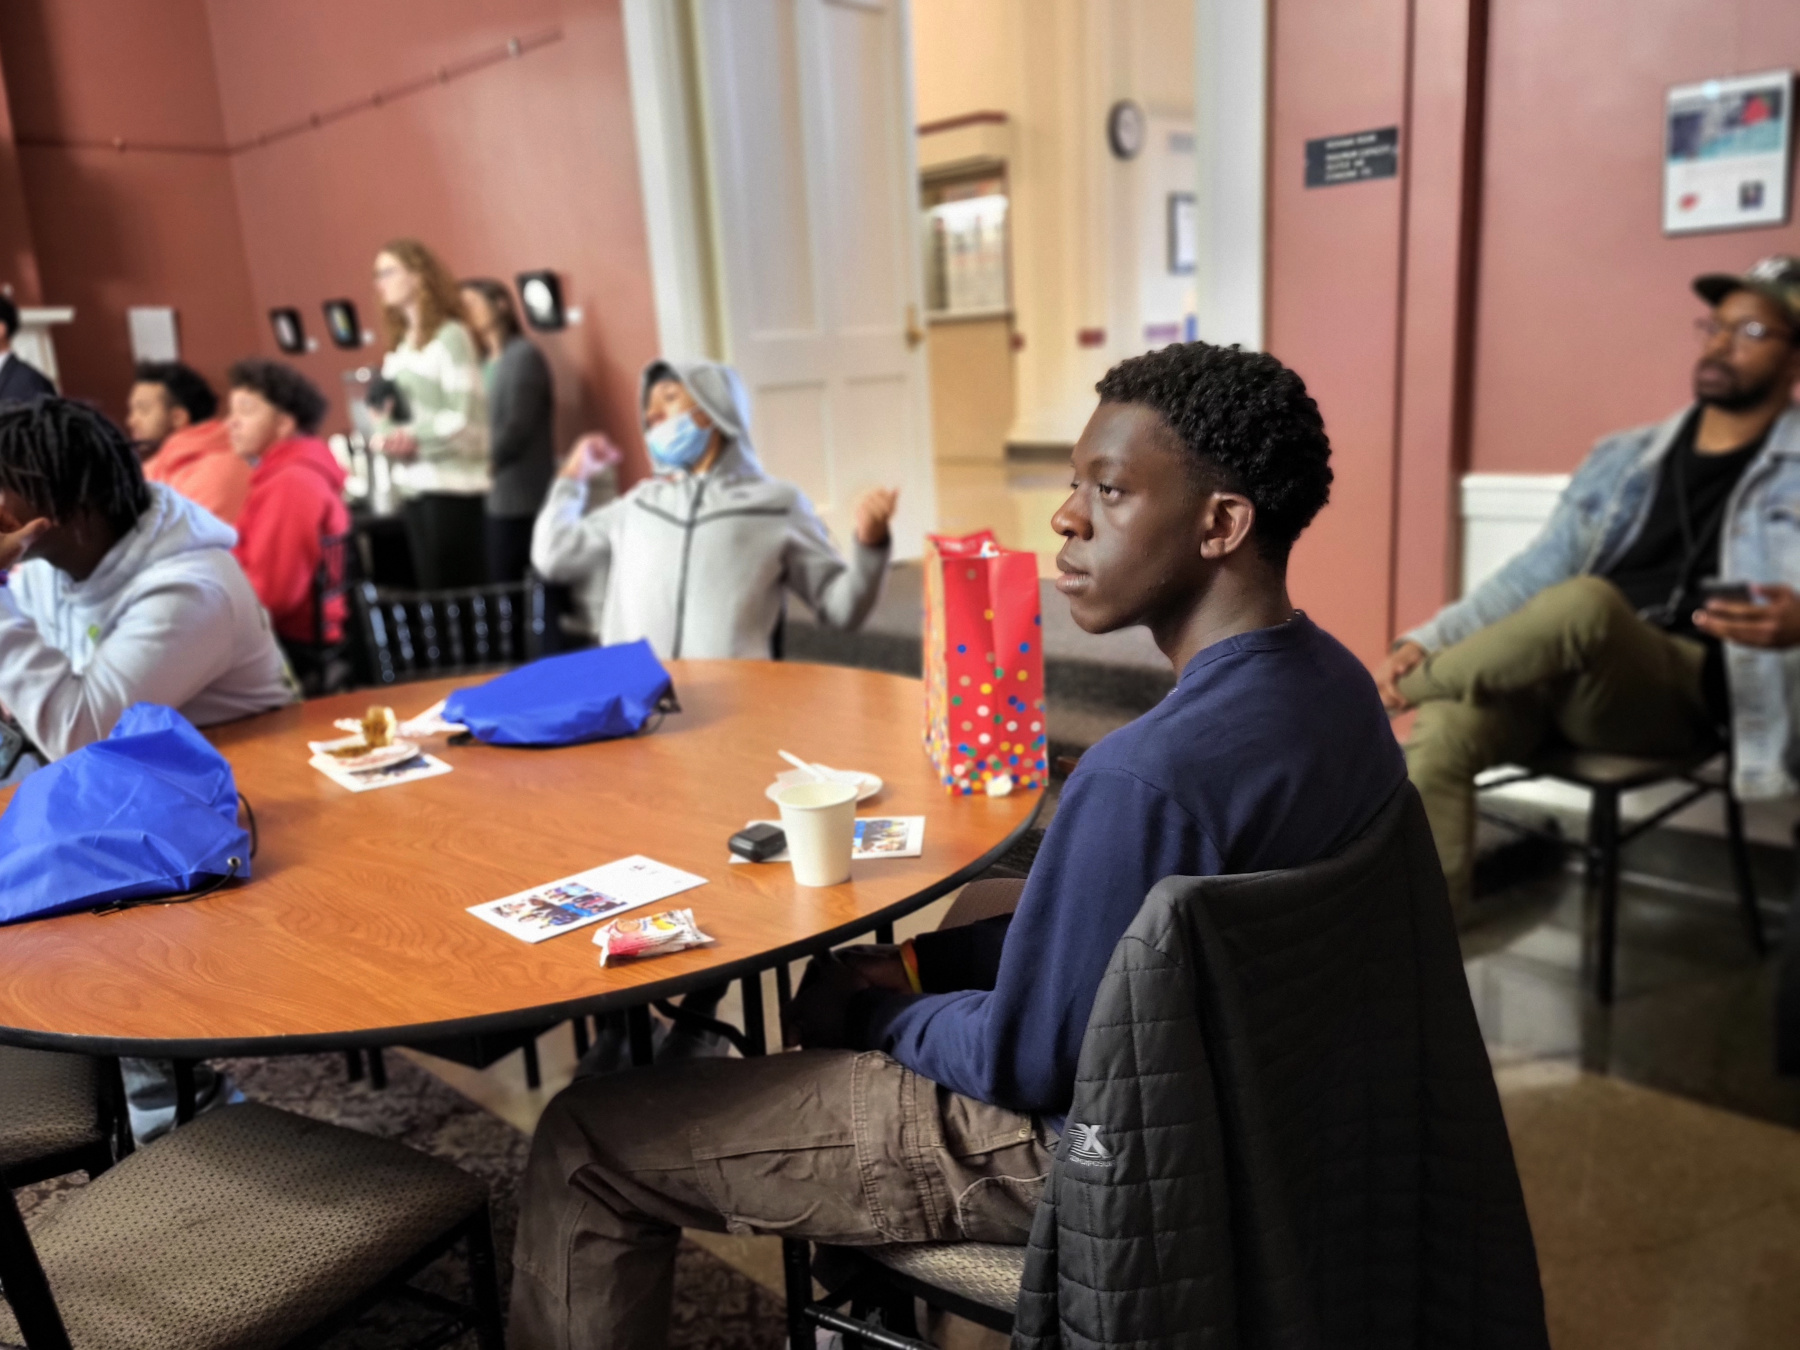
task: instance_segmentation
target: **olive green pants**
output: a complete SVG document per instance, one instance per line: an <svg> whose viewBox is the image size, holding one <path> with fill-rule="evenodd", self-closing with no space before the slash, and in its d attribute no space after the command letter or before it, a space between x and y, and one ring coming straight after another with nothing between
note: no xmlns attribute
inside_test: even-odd
<svg viewBox="0 0 1800 1350"><path fill-rule="evenodd" d="M1496 764L1521 762L1543 747L1565 743L1581 749L1627 754L1672 755L1688 753L1705 745L1715 733L1703 693L1704 646L1696 640L1672 635L1638 617L1617 587L1599 577L1582 576L1545 589L1514 613L1429 656L1398 683L1399 691L1420 709L1406 751L1409 777L1422 796L1458 918L1469 912L1474 854L1474 777Z"/></svg>

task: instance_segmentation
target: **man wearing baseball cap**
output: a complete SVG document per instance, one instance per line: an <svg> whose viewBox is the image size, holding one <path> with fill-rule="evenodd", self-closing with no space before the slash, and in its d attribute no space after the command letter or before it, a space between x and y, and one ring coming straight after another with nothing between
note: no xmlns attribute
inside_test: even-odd
<svg viewBox="0 0 1800 1350"><path fill-rule="evenodd" d="M1376 679L1389 710L1419 709L1407 752L1409 775L1424 799L1459 920L1471 917L1475 774L1554 744L1615 753L1680 756L1730 740L1736 791L1744 798L1780 797L1800 790L1800 412L1791 401L1800 372L1800 259L1778 254L1740 274L1707 274L1692 284L1711 312L1695 321L1702 350L1693 375L1694 403L1661 423L1609 435L1582 462L1539 537L1469 594L1397 641ZM1743 584L1720 597L1718 582Z"/></svg>

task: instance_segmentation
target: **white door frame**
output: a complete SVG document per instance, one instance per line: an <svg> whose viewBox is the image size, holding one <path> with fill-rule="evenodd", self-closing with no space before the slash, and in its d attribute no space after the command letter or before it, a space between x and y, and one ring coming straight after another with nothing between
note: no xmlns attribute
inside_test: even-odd
<svg viewBox="0 0 1800 1350"><path fill-rule="evenodd" d="M1195 100L1198 246L1196 276L1198 337L1213 343L1240 343L1247 349L1262 350L1265 338L1266 210L1267 195L1268 0L1195 0Z"/></svg>
<svg viewBox="0 0 1800 1350"><path fill-rule="evenodd" d="M701 146L691 23L685 0L622 0L636 143L661 356L671 359L722 359L706 170Z"/></svg>

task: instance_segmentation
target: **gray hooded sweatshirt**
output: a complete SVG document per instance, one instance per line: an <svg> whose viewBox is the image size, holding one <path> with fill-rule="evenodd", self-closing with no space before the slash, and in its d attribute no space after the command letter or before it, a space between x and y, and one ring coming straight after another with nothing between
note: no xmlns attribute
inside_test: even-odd
<svg viewBox="0 0 1800 1350"><path fill-rule="evenodd" d="M44 757L54 760L108 735L124 709L141 700L173 707L200 727L286 705L298 697L263 607L231 552L236 532L165 485L151 483L149 507L86 579L78 582L41 559L20 563L0 592L0 700Z"/></svg>
<svg viewBox="0 0 1800 1350"><path fill-rule="evenodd" d="M879 595L889 551L854 543L848 561L838 552L804 492L765 474L750 443L748 398L733 369L710 362L656 362L646 368L640 384L640 410L654 380L674 375L727 438L724 450L707 473L670 472L643 480L617 500L586 513L586 485L558 478L535 522L530 559L537 570L554 583L581 583L608 569L600 641L608 645L647 638L662 658L769 658L786 590L794 591L829 626L853 629L865 619Z"/></svg>

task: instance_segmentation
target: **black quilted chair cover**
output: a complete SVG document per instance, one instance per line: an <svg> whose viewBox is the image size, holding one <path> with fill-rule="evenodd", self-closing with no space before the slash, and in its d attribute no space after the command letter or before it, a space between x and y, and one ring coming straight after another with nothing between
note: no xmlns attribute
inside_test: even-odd
<svg viewBox="0 0 1800 1350"><path fill-rule="evenodd" d="M1164 880L1152 892L1109 963L1083 1044L1073 1106L1030 1241L1014 1339L1015 1350L1085 1350L1090 1347L1310 1350L1327 1347L1475 1349L1548 1346L1535 1251L1498 1096L1474 1014L1434 848L1415 789L1404 784L1361 837L1337 858L1290 872Z"/></svg>

